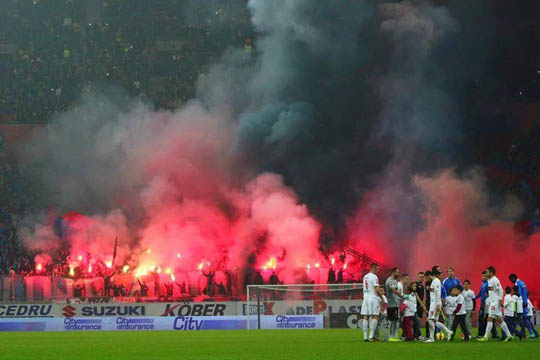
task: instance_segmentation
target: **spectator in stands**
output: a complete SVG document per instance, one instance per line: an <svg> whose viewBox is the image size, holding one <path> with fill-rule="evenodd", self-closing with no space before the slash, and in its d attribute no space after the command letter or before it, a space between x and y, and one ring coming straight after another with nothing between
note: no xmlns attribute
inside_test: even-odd
<svg viewBox="0 0 540 360"><path fill-rule="evenodd" d="M166 282L164 285L166 289L166 296L169 298L173 296L173 294L174 284L171 282Z"/></svg>
<svg viewBox="0 0 540 360"><path fill-rule="evenodd" d="M252 285L252 273L251 269L247 269L244 275L243 280L243 290L246 291L247 291L247 289L248 285Z"/></svg>
<svg viewBox="0 0 540 360"><path fill-rule="evenodd" d="M279 285L280 283L279 279L275 271L273 271L269 279L269 284L272 285Z"/></svg>
<svg viewBox="0 0 540 360"><path fill-rule="evenodd" d="M332 284L336 283L336 275L334 267L333 266L329 269L328 274L328 278L327 282L328 284Z"/></svg>
<svg viewBox="0 0 540 360"><path fill-rule="evenodd" d="M336 283L340 284L344 282L343 272L343 268L341 268L338 273L336 281Z"/></svg>
<svg viewBox="0 0 540 360"><path fill-rule="evenodd" d="M218 282L220 283L217 283L218 295L221 296L227 296L227 292L225 287L222 282Z"/></svg>
<svg viewBox="0 0 540 360"><path fill-rule="evenodd" d="M214 283L215 271L216 270L212 269L207 272L206 273L204 269L202 271L203 276L207 277L206 278L206 286L204 292L203 290L203 294L213 297L214 295Z"/></svg>
<svg viewBox="0 0 540 360"><path fill-rule="evenodd" d="M138 277L137 280L140 286L140 293L142 297L146 297L148 296L148 292L149 288L148 287L144 281L142 283L141 281Z"/></svg>
<svg viewBox="0 0 540 360"><path fill-rule="evenodd" d="M184 295L187 294L186 288L186 284L185 282L179 283L181 282L176 282L174 283L178 286L180 293L180 294Z"/></svg>
<svg viewBox="0 0 540 360"><path fill-rule="evenodd" d="M258 272L257 270L256 275L254 281L254 285L264 285L264 280L262 275L259 270Z"/></svg>
<svg viewBox="0 0 540 360"><path fill-rule="evenodd" d="M232 273L230 270L226 270L228 271L225 271L226 283L226 296L230 297L233 295L232 292Z"/></svg>
<svg viewBox="0 0 540 360"><path fill-rule="evenodd" d="M75 298L82 298L86 297L86 289L83 285L82 283L78 282L78 284L77 282L73 291L73 294Z"/></svg>

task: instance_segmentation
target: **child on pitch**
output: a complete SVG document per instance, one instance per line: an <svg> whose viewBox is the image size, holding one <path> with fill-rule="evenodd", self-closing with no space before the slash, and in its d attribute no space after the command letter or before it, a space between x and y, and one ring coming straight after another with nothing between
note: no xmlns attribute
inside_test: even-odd
<svg viewBox="0 0 540 360"><path fill-rule="evenodd" d="M463 287L464 289L461 294L464 298L465 302L464 305L466 313L465 321L467 326L469 335L472 335L472 321L473 315L475 308L475 295L474 291L470 289L470 281L466 279L463 283Z"/></svg>
<svg viewBox="0 0 540 360"><path fill-rule="evenodd" d="M518 335L516 328L515 316L516 312L516 302L512 294L512 289L508 285L505 289L505 296L503 302L503 307L504 321L507 325L511 333L515 335Z"/></svg>
<svg viewBox="0 0 540 360"><path fill-rule="evenodd" d="M444 324L438 321L440 314L442 310L442 300L441 298L442 284L439 278L441 272L437 269L433 269L430 275L431 280L431 284L429 288L430 298L430 306L428 314L428 320L430 331L430 337L424 342L429 343L435 343L435 327L445 332L449 341L453 334L453 332L447 328Z"/></svg>
<svg viewBox="0 0 540 360"><path fill-rule="evenodd" d="M455 308L452 314L453 321L452 319L451 331L455 334L458 324L461 328L461 330L464 335L464 341L469 341L470 335L466 321L466 317L465 300L463 294L462 296L463 288L460 284L458 286L451 289L451 296L454 298ZM449 340L453 340L453 337Z"/></svg>
<svg viewBox="0 0 540 360"><path fill-rule="evenodd" d="M516 330L518 325L520 326L520 330L518 335L521 341L526 335L524 320L524 313L523 300L521 297L518 286L513 286L512 291L513 291L513 295L512 297L516 305L516 312L515 316L516 326Z"/></svg>
<svg viewBox="0 0 540 360"><path fill-rule="evenodd" d="M416 294L413 290L411 284L404 289L403 304L403 334L405 338L405 341L414 341L413 328L413 322L417 309L417 301Z"/></svg>
<svg viewBox="0 0 540 360"><path fill-rule="evenodd" d="M427 313L426 307L424 303L416 291L418 284L415 282L410 282L405 289L405 293L403 297L404 308L403 309L403 334L405 338L405 341L415 340L415 322L419 323L417 316L418 308L421 307ZM420 333L420 326L421 325L417 324L418 327L417 332ZM422 340L419 336L417 340Z"/></svg>
<svg viewBox="0 0 540 360"><path fill-rule="evenodd" d="M454 311L456 310L457 304L457 297L455 292L453 292L453 288L451 288L447 297L446 298L445 308L446 320L447 324L451 327L453 323L454 319Z"/></svg>
<svg viewBox="0 0 540 360"><path fill-rule="evenodd" d="M534 306L530 300L529 298L527 301L528 302L526 318L526 325L530 334L530 338L538 338L539 334L535 327L533 323L533 315L534 317L535 310Z"/></svg>

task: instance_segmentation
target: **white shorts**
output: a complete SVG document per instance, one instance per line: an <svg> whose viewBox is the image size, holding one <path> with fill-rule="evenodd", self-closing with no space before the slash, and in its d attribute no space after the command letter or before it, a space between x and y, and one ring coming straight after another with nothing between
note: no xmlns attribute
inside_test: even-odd
<svg viewBox="0 0 540 360"><path fill-rule="evenodd" d="M439 317L441 312L442 306L437 310L437 305L432 303L430 306L428 314L428 320L434 320L438 321Z"/></svg>
<svg viewBox="0 0 540 360"><path fill-rule="evenodd" d="M361 315L366 316L378 316L380 313L381 308L379 300L376 298L370 297L368 297L363 299L361 310Z"/></svg>
<svg viewBox="0 0 540 360"><path fill-rule="evenodd" d="M502 309L499 301L497 300L493 300L489 302L487 302L488 308L488 316L494 318L501 318L502 316Z"/></svg>

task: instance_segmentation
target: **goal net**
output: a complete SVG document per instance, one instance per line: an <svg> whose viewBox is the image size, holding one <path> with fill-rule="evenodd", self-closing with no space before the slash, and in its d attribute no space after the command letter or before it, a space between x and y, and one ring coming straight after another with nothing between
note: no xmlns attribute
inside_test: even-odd
<svg viewBox="0 0 540 360"><path fill-rule="evenodd" d="M306 284L284 285L247 285L247 299L245 313L247 317L247 329L288 328L319 328L324 327L343 328L358 327L362 300L362 284L356 283L349 283L345 284Z"/></svg>

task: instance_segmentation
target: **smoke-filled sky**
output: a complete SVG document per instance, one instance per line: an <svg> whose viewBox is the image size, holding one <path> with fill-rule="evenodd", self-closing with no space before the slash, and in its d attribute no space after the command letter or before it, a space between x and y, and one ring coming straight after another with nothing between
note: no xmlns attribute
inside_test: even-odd
<svg viewBox="0 0 540 360"><path fill-rule="evenodd" d="M197 96L176 111L154 111L152 106L125 98L121 89L93 88L81 95L78 105L55 118L48 127L36 135L31 145L20 150L21 163L43 198L44 212L51 203L59 214L74 210L90 216L71 234L72 255L85 252L96 259L106 253L115 236L119 237L121 259L136 266L173 265L180 255L185 267L195 269L200 262L226 263L228 267L264 266L275 258L282 270L328 262L332 254L348 244L390 265L397 264L410 271L423 270L435 264L455 266L458 276L479 279L479 271L491 264L519 274L535 286L528 262L540 246L534 237L525 238L514 231L514 222L522 214L522 205L512 197L493 200L481 167L477 167L470 150L472 124L476 121L469 109L470 84L490 73L493 49L486 41L486 34L493 33L489 1L461 1L447 9L445 1L249 0L247 6L256 35L254 53L230 47L197 83ZM25 243L31 250L47 252L62 245L45 220L35 216L22 222ZM192 1L186 11L196 17ZM191 21L205 23L204 19L191 17Z"/></svg>

